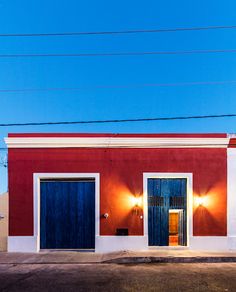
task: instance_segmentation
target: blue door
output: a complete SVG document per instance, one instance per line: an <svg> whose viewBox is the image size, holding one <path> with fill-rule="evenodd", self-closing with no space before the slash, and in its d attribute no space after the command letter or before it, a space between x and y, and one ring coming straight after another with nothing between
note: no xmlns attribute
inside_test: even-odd
<svg viewBox="0 0 236 292"><path fill-rule="evenodd" d="M149 246L169 246L169 214L170 210L174 211L175 209L178 213L178 245L187 245L187 188L187 179L148 179L148 224Z"/></svg>
<svg viewBox="0 0 236 292"><path fill-rule="evenodd" d="M41 181L40 188L41 197L40 202L40 249L95 249L95 183L93 179L89 181Z"/></svg>

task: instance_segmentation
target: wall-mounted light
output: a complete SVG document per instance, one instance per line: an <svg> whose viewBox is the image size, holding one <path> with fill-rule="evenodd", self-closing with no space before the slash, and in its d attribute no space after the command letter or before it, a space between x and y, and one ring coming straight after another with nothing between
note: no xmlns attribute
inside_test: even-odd
<svg viewBox="0 0 236 292"><path fill-rule="evenodd" d="M133 196L132 200L133 206L133 212L137 215L139 215L140 209L141 211L142 201L142 197L138 196Z"/></svg>
<svg viewBox="0 0 236 292"><path fill-rule="evenodd" d="M132 199L133 203L133 206L136 207L141 207L142 203L142 198L139 196L134 196Z"/></svg>
<svg viewBox="0 0 236 292"><path fill-rule="evenodd" d="M196 202L197 206L204 206L205 201L205 197L201 196L197 196L199 197L196 197Z"/></svg>

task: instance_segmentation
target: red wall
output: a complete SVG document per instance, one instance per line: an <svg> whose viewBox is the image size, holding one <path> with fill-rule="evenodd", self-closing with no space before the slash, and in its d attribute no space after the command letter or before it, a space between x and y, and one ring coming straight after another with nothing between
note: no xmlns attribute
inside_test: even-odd
<svg viewBox="0 0 236 292"><path fill-rule="evenodd" d="M101 235L114 235L117 228L129 228L130 235L143 235L143 222L141 218L133 214L130 199L134 194L142 194L143 188L143 172L192 172L194 194L206 195L207 201L206 206L194 208L193 227L194 235L202 236L211 235L225 236L227 228L227 194L226 190L227 186L227 170L226 166L227 156L226 149L128 149L77 149L9 149L9 172L10 212L9 231L11 236L24 235L33 235L33 172L45 173L50 172L100 172L101 186L101 214L109 213L109 219L101 219L100 229Z"/></svg>

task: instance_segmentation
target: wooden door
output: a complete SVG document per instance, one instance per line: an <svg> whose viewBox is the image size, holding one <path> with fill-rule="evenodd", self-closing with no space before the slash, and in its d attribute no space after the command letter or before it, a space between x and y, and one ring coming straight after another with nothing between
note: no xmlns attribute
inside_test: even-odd
<svg viewBox="0 0 236 292"><path fill-rule="evenodd" d="M148 226L149 246L169 246L169 209L181 209L182 211L181 224L182 228L181 235L181 245L186 245L187 239L187 230L186 226L187 218L187 200L186 179L153 179L148 179Z"/></svg>
<svg viewBox="0 0 236 292"><path fill-rule="evenodd" d="M41 195L40 200L40 249L95 249L95 181L42 181L40 185L40 191Z"/></svg>

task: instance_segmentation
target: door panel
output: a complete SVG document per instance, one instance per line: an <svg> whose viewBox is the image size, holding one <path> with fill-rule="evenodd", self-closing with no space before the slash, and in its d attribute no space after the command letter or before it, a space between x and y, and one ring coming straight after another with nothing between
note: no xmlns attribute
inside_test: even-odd
<svg viewBox="0 0 236 292"><path fill-rule="evenodd" d="M149 241L149 245L160 245L161 231L161 227L160 229L159 225L161 221L161 207L162 207L164 203L163 201L163 197L160 196L160 180L154 180L148 179L148 227Z"/></svg>
<svg viewBox="0 0 236 292"><path fill-rule="evenodd" d="M45 181L40 184L41 199L40 206L40 245L41 249L89 249L95 247L95 181L78 181L74 182L70 181Z"/></svg>
<svg viewBox="0 0 236 292"><path fill-rule="evenodd" d="M148 179L148 223L149 245L152 246L169 246L169 209L182 209L181 224L181 238L178 242L182 245L186 245L187 241L187 229L186 225L187 219L187 179Z"/></svg>
<svg viewBox="0 0 236 292"><path fill-rule="evenodd" d="M183 210L182 210L178 212L178 233L179 235L178 240L178 244L180 245L184 245L184 238L185 240L184 233L184 219Z"/></svg>

